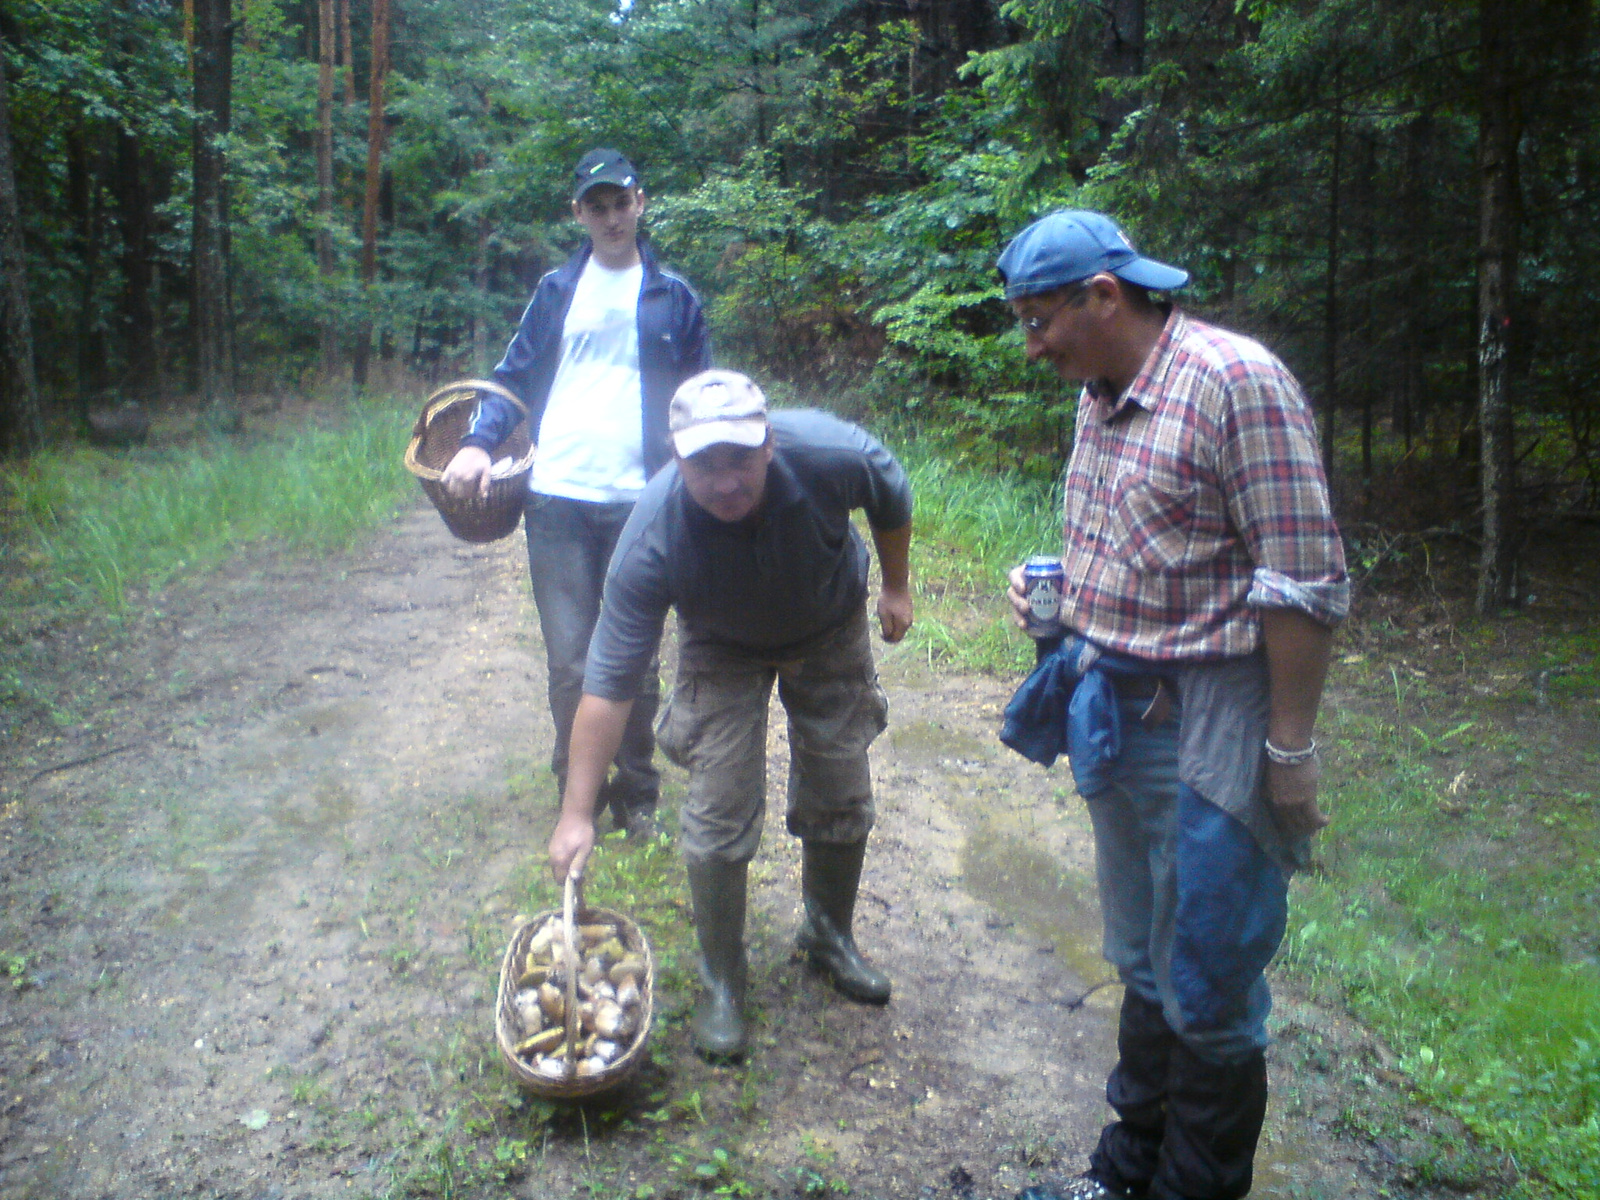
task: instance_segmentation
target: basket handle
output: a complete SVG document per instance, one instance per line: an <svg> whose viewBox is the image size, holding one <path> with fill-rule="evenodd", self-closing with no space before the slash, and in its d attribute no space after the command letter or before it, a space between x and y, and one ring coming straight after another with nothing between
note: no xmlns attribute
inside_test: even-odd
<svg viewBox="0 0 1600 1200"><path fill-rule="evenodd" d="M527 407L513 392L493 380L469 379L450 383L432 393L425 402L414 426L413 437L421 437L425 432L436 402L443 397L468 389L479 392L490 392L511 403L517 409L519 422L527 416Z"/></svg>
<svg viewBox="0 0 1600 1200"><path fill-rule="evenodd" d="M568 1079L576 1073L576 1063L573 1051L579 1026L576 984L578 972L577 938L575 925L576 913L582 907L578 894L581 880L575 872L569 871L564 884L563 905L563 934L566 947L567 968L565 983L565 1038L563 1053Z"/></svg>

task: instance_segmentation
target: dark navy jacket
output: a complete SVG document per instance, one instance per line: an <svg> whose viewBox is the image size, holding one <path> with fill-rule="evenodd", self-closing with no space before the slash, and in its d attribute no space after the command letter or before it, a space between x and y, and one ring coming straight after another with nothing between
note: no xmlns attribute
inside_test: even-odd
<svg viewBox="0 0 1600 1200"><path fill-rule="evenodd" d="M642 404L642 453L647 477L669 461L668 406L676 387L686 378L710 367L710 345L699 300L684 279L663 269L646 241L639 239L643 276L637 314ZM541 278L500 364L493 371L494 380L517 395L528 407L530 427L535 443L560 357L563 327L578 281L593 249L587 241L565 264ZM498 397L483 394L461 443L492 451L515 426L516 414L510 404Z"/></svg>

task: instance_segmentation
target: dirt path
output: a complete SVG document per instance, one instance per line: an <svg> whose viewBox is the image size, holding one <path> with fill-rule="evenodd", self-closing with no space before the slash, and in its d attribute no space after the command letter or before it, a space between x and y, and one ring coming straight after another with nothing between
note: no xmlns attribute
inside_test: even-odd
<svg viewBox="0 0 1600 1200"><path fill-rule="evenodd" d="M799 893L796 847L773 819L754 876L755 1049L746 1070L706 1068L687 1049L682 995L668 995L653 1064L622 1096L571 1111L520 1103L492 1051L493 962L536 874L553 807L540 654L515 541L480 549L450 541L431 512L418 508L359 552L323 563L247 557L113 644L61 639L45 649L76 682L70 725L11 744L1 773L0 946L20 985L0 1002L0 1200L40 1197L660 1196L705 1194L1007 1197L1040 1173L1075 1168L1101 1125L1116 994L1097 955L1087 822L1062 773L1043 773L997 746L1004 682L930 673L909 649L885 656L893 723L876 756L881 813L861 906L860 940L894 975L895 1001L878 1010L844 1002L790 956ZM1274 1105L1256 1195L1286 1197L1375 1195L1385 1181L1384 1148L1338 1140L1351 1072L1383 1087L1380 1053L1356 1029L1290 1000L1280 1005Z"/></svg>

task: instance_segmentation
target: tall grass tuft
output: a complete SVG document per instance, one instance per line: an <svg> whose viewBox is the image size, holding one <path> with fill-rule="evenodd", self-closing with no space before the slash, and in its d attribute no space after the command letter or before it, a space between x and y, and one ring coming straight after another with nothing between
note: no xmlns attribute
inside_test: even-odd
<svg viewBox="0 0 1600 1200"><path fill-rule="evenodd" d="M912 441L895 448L911 479L915 500L912 564L919 612L906 650L935 663L966 670L1014 673L1032 664L1032 644L1012 627L1004 596L1007 570L1030 555L1061 550L1059 496L1051 484L1017 474L993 474L954 464L939 455L932 442Z"/></svg>
<svg viewBox="0 0 1600 1200"><path fill-rule="evenodd" d="M1031 554L1060 552L1062 539L1059 500L1055 487L1037 480L1013 474L992 474L954 465L936 456L927 446L912 444L900 452L915 491L916 533L930 577L947 586L987 593L1004 586L1004 572Z"/></svg>
<svg viewBox="0 0 1600 1200"><path fill-rule="evenodd" d="M4 479L28 569L25 590L41 597L122 617L139 594L158 588L175 576L212 566L242 544L267 539L292 550L324 551L341 548L391 512L411 485L400 463L407 418L388 402L371 402L346 411L338 421L248 443L219 440L120 457L81 447L44 452Z"/></svg>

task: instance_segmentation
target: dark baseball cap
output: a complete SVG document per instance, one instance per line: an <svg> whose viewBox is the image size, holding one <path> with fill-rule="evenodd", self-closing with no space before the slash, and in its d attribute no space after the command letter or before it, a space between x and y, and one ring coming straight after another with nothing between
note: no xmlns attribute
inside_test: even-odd
<svg viewBox="0 0 1600 1200"><path fill-rule="evenodd" d="M597 148L586 153L579 161L574 171L573 201L579 200L589 188L598 184L609 184L624 188L635 188L640 186L639 173L630 161L617 150L609 148Z"/></svg>
<svg viewBox="0 0 1600 1200"><path fill-rule="evenodd" d="M1140 256L1124 231L1109 217L1092 211L1060 210L1039 219L1015 236L1002 252L997 265L1009 300L1050 291L1104 271L1151 290L1168 291L1183 287L1190 280L1189 272Z"/></svg>

